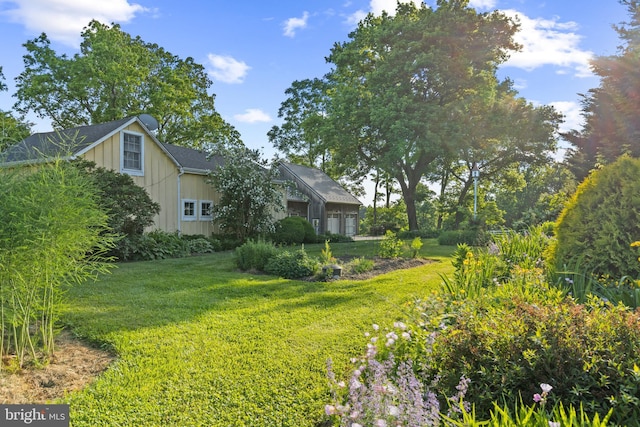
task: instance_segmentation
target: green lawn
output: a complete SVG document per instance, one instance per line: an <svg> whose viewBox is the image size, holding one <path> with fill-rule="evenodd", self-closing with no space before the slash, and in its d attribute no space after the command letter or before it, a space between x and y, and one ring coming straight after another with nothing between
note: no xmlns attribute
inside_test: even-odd
<svg viewBox="0 0 640 427"><path fill-rule="evenodd" d="M94 283L75 287L68 294L69 303L64 318L73 331L116 352L119 360L85 390L68 396L65 401L71 404L72 426L314 426L322 420L324 403L329 403L326 360L331 357L338 373L347 374L350 357L361 354L367 342L363 335L374 322L384 326L404 317L406 303L416 297L428 294L440 284L439 274L453 271L447 256L454 250L427 241L420 254L441 261L413 269L391 273L365 281L307 282L286 280L268 276L235 272L232 253L220 253L192 258L122 264L111 274ZM376 242L332 244L334 255L374 254ZM306 245L308 252L314 256L324 245Z"/></svg>

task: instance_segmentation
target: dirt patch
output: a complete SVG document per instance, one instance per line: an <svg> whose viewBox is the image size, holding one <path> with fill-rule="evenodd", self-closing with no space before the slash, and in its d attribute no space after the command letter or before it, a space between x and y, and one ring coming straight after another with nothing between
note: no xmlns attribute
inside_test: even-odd
<svg viewBox="0 0 640 427"><path fill-rule="evenodd" d="M331 279L334 280L364 280L372 278L376 276L397 270L412 268L432 263L437 261L421 258L385 258L375 257L370 259L375 263L373 269L367 272L358 274L349 270L349 263L355 258L351 256L343 256L341 257L336 257L339 265L343 267L342 273L339 279ZM309 281L319 280L318 276L306 278Z"/></svg>
<svg viewBox="0 0 640 427"><path fill-rule="evenodd" d="M63 397L66 393L84 388L98 375L104 371L115 358L113 354L96 348L82 341L67 331L63 331L56 339L55 355L44 368L28 367L17 373L10 373L5 370L0 371L0 404L33 404L46 403Z"/></svg>

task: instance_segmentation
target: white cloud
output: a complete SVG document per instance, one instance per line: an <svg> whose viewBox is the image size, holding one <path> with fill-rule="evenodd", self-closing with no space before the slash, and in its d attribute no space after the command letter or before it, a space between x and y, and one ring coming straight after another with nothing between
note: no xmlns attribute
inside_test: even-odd
<svg viewBox="0 0 640 427"><path fill-rule="evenodd" d="M483 9L487 10L494 9L497 3L497 0L470 0L469 5L471 7L477 9Z"/></svg>
<svg viewBox="0 0 640 427"><path fill-rule="evenodd" d="M306 28L309 14L306 10L303 14L302 18L290 18L284 22L284 35L288 37L294 37L297 30Z"/></svg>
<svg viewBox="0 0 640 427"><path fill-rule="evenodd" d="M247 123L254 123L261 122L266 123L272 121L271 117L266 113L259 109L246 109L244 114L240 114L234 115L234 119L240 122Z"/></svg>
<svg viewBox="0 0 640 427"><path fill-rule="evenodd" d="M48 38L78 48L81 38L80 34L90 21L94 19L106 24L128 22L134 18L137 13L150 11L139 4L131 3L127 0L14 0L10 1L0 0L0 4L5 5L6 9L0 13L9 17L11 21L24 25L27 30L35 34L45 32Z"/></svg>
<svg viewBox="0 0 640 427"><path fill-rule="evenodd" d="M504 10L505 14L519 20L520 24L520 30L513 38L524 47L520 52L513 53L510 58L504 65L525 69L530 71L545 65L560 67L558 73L566 73L571 72L578 77L588 77L592 76L589 66L589 61L593 56L593 52L578 48L582 37L576 33L578 26L575 22L559 22L557 18L552 19L530 18L514 10Z"/></svg>
<svg viewBox="0 0 640 427"><path fill-rule="evenodd" d="M230 56L212 54L208 54L208 59L209 63L212 68L208 72L213 79L226 83L242 83L250 67L244 61L239 61Z"/></svg>
<svg viewBox="0 0 640 427"><path fill-rule="evenodd" d="M564 123L560 127L560 132L567 132L571 130L580 130L584 124L584 118L582 115L582 107L578 102L568 101L556 101L549 104L564 115Z"/></svg>

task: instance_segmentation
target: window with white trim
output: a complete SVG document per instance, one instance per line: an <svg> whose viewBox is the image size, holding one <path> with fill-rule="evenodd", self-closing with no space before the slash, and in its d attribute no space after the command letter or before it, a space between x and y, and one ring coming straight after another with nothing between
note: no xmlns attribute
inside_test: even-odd
<svg viewBox="0 0 640 427"><path fill-rule="evenodd" d="M213 218L213 201L207 200L200 200L199 204L200 210L199 215L199 219L203 221L210 220L214 219Z"/></svg>
<svg viewBox="0 0 640 427"><path fill-rule="evenodd" d="M195 221L197 218L197 200L189 199L182 199L182 220L187 221Z"/></svg>
<svg viewBox="0 0 640 427"><path fill-rule="evenodd" d="M144 175L144 138L143 134L129 131L123 131L121 134L121 172L133 175L141 176Z"/></svg>

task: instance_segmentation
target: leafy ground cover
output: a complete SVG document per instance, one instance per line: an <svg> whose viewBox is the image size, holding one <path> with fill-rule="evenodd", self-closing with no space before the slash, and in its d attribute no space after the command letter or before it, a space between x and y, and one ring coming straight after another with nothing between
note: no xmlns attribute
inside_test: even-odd
<svg viewBox="0 0 640 427"><path fill-rule="evenodd" d="M291 281L264 275L243 274L235 271L232 253L219 253L192 258L123 264L110 275L103 277L96 283L74 288L69 293L69 305L64 318L70 330L113 351L119 357L96 381L84 390L70 394L63 400L71 404L73 426L127 425L292 426L316 426L321 419L329 395L326 362L331 357L336 373L346 374L350 367L349 359L360 353L366 339L362 335L374 323L392 322L406 314L406 303L435 289L440 283L440 274L453 270L449 262L432 263L406 270L399 270L361 281L345 280L326 282ZM357 242L331 245L336 256L365 256L375 253L377 242ZM443 248L427 243L420 254L444 261L454 248ZM320 253L322 245L306 245L309 254Z"/></svg>

